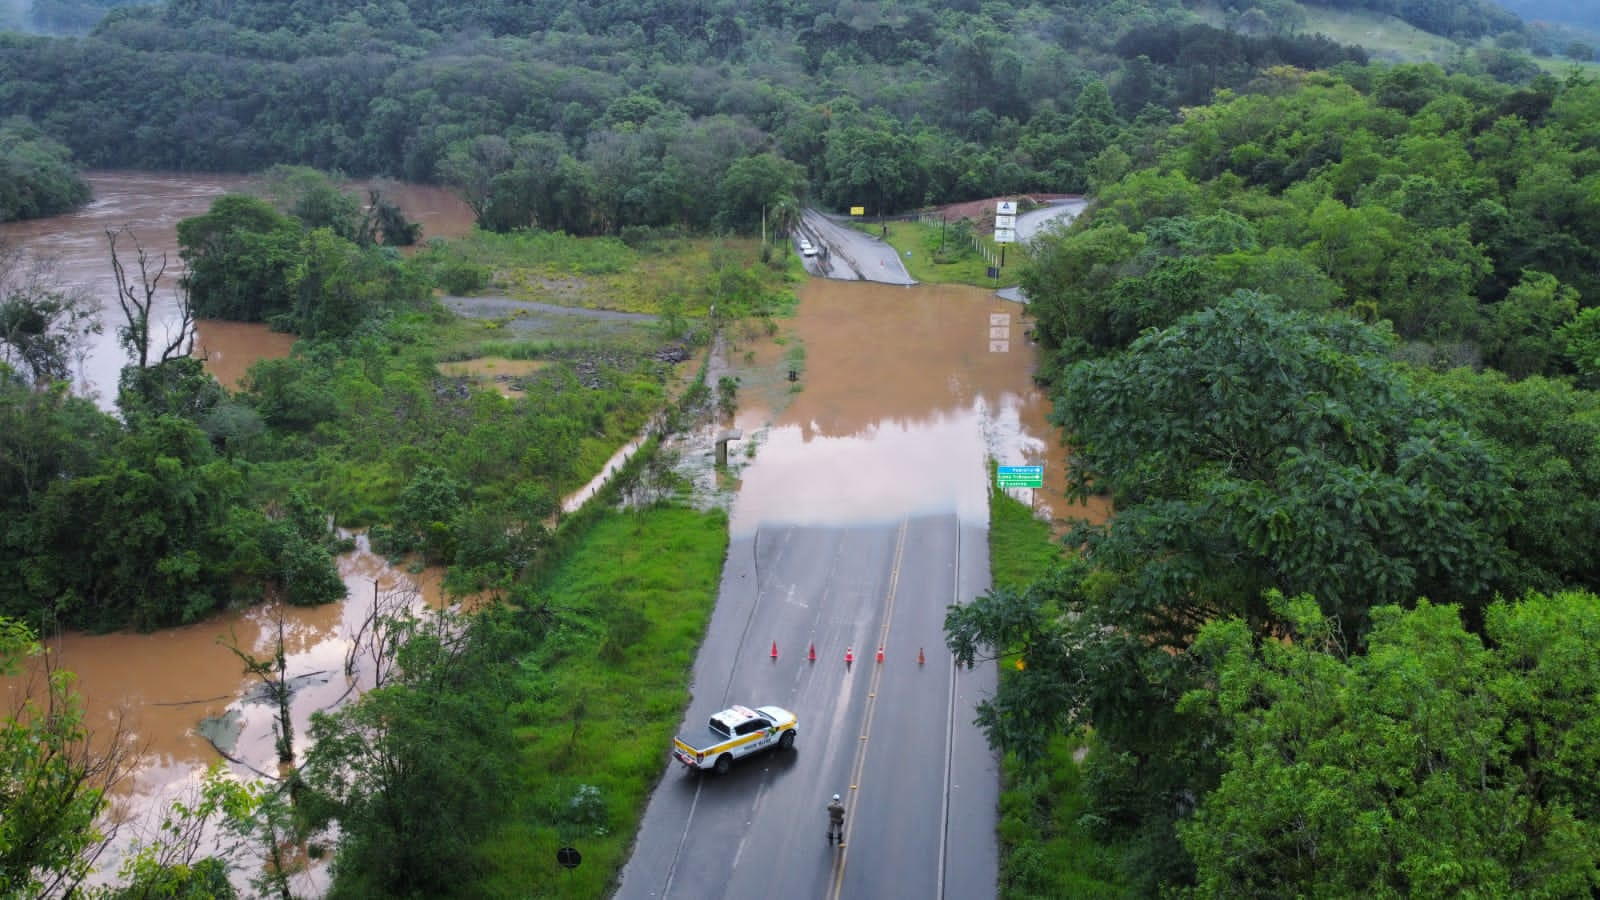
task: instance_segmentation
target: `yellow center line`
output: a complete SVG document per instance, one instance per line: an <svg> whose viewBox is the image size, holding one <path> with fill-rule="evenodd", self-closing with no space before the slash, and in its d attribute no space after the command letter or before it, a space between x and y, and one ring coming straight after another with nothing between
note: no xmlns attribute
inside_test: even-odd
<svg viewBox="0 0 1600 900"><path fill-rule="evenodd" d="M849 798L850 815L859 806L860 788L875 709L876 696L881 683L883 667L874 662L865 711L861 737L851 771ZM908 520L903 520L900 525L888 589L884 604L884 615L878 647L873 649L874 654L885 645L890 629L908 528ZM832 885L828 895L832 900L840 898L847 856L848 841L844 841L835 858Z"/></svg>

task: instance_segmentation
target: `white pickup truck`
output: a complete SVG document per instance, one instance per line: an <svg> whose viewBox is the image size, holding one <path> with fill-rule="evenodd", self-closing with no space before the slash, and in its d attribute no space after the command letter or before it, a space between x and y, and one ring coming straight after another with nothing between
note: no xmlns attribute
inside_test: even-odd
<svg viewBox="0 0 1600 900"><path fill-rule="evenodd" d="M691 769L700 770L711 769L720 775L728 772L734 760L770 748L792 749L796 737L797 718L793 712L774 706L766 706L753 709L742 706L734 706L710 716L707 727L682 734L674 739L672 756Z"/></svg>

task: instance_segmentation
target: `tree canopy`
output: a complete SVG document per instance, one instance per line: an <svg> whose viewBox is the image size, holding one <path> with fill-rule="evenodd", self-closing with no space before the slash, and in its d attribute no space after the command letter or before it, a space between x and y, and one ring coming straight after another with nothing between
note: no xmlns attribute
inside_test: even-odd
<svg viewBox="0 0 1600 900"><path fill-rule="evenodd" d="M1069 559L1028 588L1001 588L947 614L948 641L960 660L1018 654L979 721L1030 778L1061 736L1089 733L1078 820L1113 856L1129 894L1215 896L1581 895L1594 889L1592 777L1554 789L1543 765L1576 772L1536 735L1590 726L1541 718L1566 715L1536 658L1563 659L1548 636L1570 623L1578 647L1597 592L1594 510L1596 303L1586 219L1597 93L1590 79L1537 77L1519 88L1429 65L1341 66L1323 74L1272 68L1250 88L1185 111L1149 165L1106 157L1093 204L1066 232L1041 239L1022 278L1069 458L1069 492L1105 495L1116 511L1105 524L1078 523L1065 536Z"/></svg>
<svg viewBox="0 0 1600 900"><path fill-rule="evenodd" d="M0 119L0 222L44 217L76 209L91 200L91 188L78 172L71 150L63 143L51 138L25 118L13 116Z"/></svg>
<svg viewBox="0 0 1600 900"><path fill-rule="evenodd" d="M1594 814L1597 798L1594 698L1600 694L1600 671L1591 648L1600 637L1600 597L1569 592L1499 602L1489 609L1481 635L1466 630L1456 607L1421 602L1409 610L1391 606L1377 611L1362 652L1355 654L1310 598L1282 604L1283 616L1296 624L1292 640L1257 642L1237 619L1213 622L1201 632L1195 650L1215 672L1215 682L1184 697L1183 708L1221 719L1233 738L1223 753L1226 773L1179 831L1198 868L1194 896L1326 896L1330 897L1581 896L1600 888L1600 825Z"/></svg>

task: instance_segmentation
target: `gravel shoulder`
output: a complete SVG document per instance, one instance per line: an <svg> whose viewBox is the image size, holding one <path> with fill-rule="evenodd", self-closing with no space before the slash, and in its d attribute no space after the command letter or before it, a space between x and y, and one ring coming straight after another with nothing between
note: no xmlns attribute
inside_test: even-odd
<svg viewBox="0 0 1600 900"><path fill-rule="evenodd" d="M447 295L439 299L445 306L458 314L472 318L489 319L511 316L547 315L579 317L607 321L651 323L657 319L654 315L566 306L516 299L505 295L463 296Z"/></svg>
<svg viewBox="0 0 1600 900"><path fill-rule="evenodd" d="M511 336L521 339L563 339L582 340L623 337L645 332L655 325L658 317L649 314L566 306L519 299L501 295L459 296L440 297L441 304L453 312L467 318L500 322Z"/></svg>

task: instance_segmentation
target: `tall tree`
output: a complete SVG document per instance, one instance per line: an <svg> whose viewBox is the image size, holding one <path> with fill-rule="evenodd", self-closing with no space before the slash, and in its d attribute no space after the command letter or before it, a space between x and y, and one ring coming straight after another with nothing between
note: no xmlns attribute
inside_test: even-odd
<svg viewBox="0 0 1600 900"><path fill-rule="evenodd" d="M207 214L180 221L177 229L180 255L187 268L179 284L188 295L195 316L253 322L266 321L293 308L291 273L300 256L303 228L297 221L280 213L264 200L239 194L228 194L214 200Z"/></svg>
<svg viewBox="0 0 1600 900"><path fill-rule="evenodd" d="M1505 535L1519 508L1504 467L1492 450L1382 355L1391 338L1350 318L1286 312L1274 297L1241 292L1164 330L1147 333L1119 357L1079 364L1065 375L1053 416L1074 448L1069 479L1074 493L1110 492L1119 508L1114 523L1085 531L1087 557L1117 574L1114 592L1147 614L1143 627L1161 642L1183 647L1197 624L1220 615L1242 615L1269 631L1273 620L1257 603L1262 590L1273 588L1314 593L1354 636L1362 631L1366 608L1420 596L1454 596L1470 606L1487 603L1511 562Z"/></svg>
<svg viewBox="0 0 1600 900"><path fill-rule="evenodd" d="M480 841L496 826L512 801L509 781L516 750L504 699L504 642L513 636L492 609L468 618L447 611L431 615L409 629L390 682L336 712L314 714L311 733L315 742L302 769L307 790L301 807L314 825L338 824L340 838L331 897L397 896L452 897L471 885Z"/></svg>

